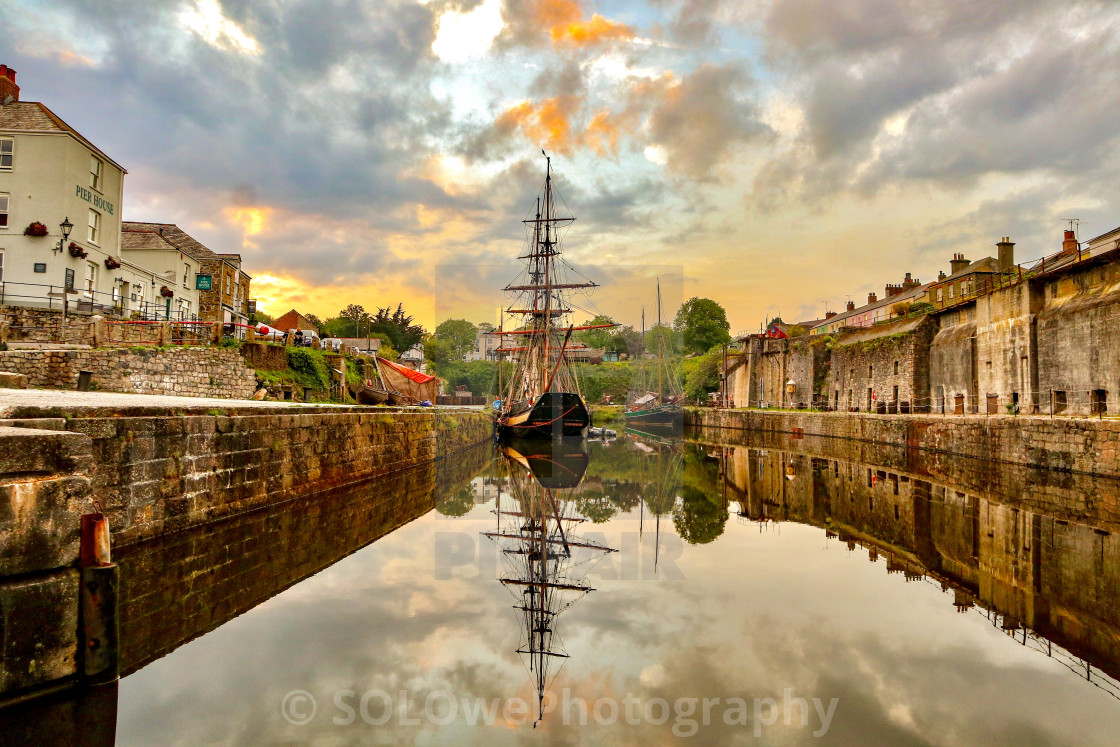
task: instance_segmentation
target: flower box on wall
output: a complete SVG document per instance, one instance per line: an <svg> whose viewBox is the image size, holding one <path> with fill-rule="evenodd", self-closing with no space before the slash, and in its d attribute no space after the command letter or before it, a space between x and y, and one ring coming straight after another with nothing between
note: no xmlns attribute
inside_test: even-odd
<svg viewBox="0 0 1120 747"><path fill-rule="evenodd" d="M48 230L46 225L40 222L36 221L29 224L24 231L24 235L35 237L43 237L48 235Z"/></svg>
<svg viewBox="0 0 1120 747"><path fill-rule="evenodd" d="M69 252L72 257L79 258L85 258L89 255L80 245L72 241L69 245Z"/></svg>
<svg viewBox="0 0 1120 747"><path fill-rule="evenodd" d="M174 291L166 286L162 286L160 290L160 295L164 297L168 297L169 298L174 296Z"/></svg>
<svg viewBox="0 0 1120 747"><path fill-rule="evenodd" d="M120 262L113 257L106 257L104 261L106 268L111 270L120 268L121 265Z"/></svg>

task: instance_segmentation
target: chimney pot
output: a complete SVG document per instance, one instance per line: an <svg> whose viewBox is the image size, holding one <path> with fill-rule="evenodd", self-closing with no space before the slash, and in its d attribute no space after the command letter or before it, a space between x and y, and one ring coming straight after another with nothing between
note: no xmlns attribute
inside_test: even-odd
<svg viewBox="0 0 1120 747"><path fill-rule="evenodd" d="M16 83L16 71L6 65L0 65L0 102L2 102L10 95L15 101L19 101L19 96L20 88Z"/></svg>
<svg viewBox="0 0 1120 747"><path fill-rule="evenodd" d="M1070 230L1066 230L1064 233L1064 238L1062 248L1062 254L1070 254L1078 252L1078 243L1074 231Z"/></svg>
<svg viewBox="0 0 1120 747"><path fill-rule="evenodd" d="M837 316L837 312L829 311L827 311L825 315L825 319L827 320Z"/></svg>
<svg viewBox="0 0 1120 747"><path fill-rule="evenodd" d="M997 244L997 263L998 269L1002 272L1009 271L1014 265L1014 243L1009 241L1009 237L1003 237L1002 241Z"/></svg>
<svg viewBox="0 0 1120 747"><path fill-rule="evenodd" d="M876 294L872 292L873 293L869 293L868 298L868 304L872 304L876 302L877 298Z"/></svg>
<svg viewBox="0 0 1120 747"><path fill-rule="evenodd" d="M849 311L854 311L855 307L855 305L854 301L848 300L846 306L846 310Z"/></svg>

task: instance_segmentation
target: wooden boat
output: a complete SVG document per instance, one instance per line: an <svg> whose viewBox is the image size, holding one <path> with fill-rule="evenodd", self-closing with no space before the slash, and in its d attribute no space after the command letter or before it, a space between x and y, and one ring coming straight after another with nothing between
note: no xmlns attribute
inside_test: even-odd
<svg viewBox="0 0 1120 747"><path fill-rule="evenodd" d="M550 159L546 156L546 180L530 218L523 221L528 230L526 251L518 258L526 261L522 273L504 289L514 300L503 313L503 324L499 325L503 343L497 350L500 357L513 357L516 367L496 406L496 434L501 438L543 438L586 437L591 421L588 405L580 393L578 379L566 353L573 331L614 327L610 324L580 326L564 325L563 320L573 312L567 297L571 291L597 287L595 282L570 282L563 274L569 266L561 258L561 230L575 220L573 216L557 214ZM505 330L504 315L517 315L522 321L512 330ZM505 346L505 339L523 340L522 344Z"/></svg>
<svg viewBox="0 0 1120 747"><path fill-rule="evenodd" d="M355 397L360 404L369 405L378 405L385 404L389 398L389 394L383 390L363 386L357 393Z"/></svg>
<svg viewBox="0 0 1120 747"><path fill-rule="evenodd" d="M388 390L386 394L389 405L405 405L410 404L410 398L398 391L394 390Z"/></svg>
<svg viewBox="0 0 1120 747"><path fill-rule="evenodd" d="M661 433L681 429L683 421L683 410L682 406L683 394L675 376L666 367L666 357L664 334L665 329L661 317L661 299L660 284L658 279L657 290L658 318L656 391L645 389L654 382L645 382L642 376L641 390L633 394L624 411L624 415L628 428L637 427L656 430ZM645 322L643 309L642 322L643 340L645 336Z"/></svg>

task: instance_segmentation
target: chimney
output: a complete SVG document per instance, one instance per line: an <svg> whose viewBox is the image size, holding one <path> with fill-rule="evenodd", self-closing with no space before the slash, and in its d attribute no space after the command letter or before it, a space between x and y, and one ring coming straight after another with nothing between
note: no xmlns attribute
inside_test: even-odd
<svg viewBox="0 0 1120 747"><path fill-rule="evenodd" d="M947 276L945 272L943 271L939 271L938 277L938 281L944 280Z"/></svg>
<svg viewBox="0 0 1120 747"><path fill-rule="evenodd" d="M950 263L951 267L950 276L966 268L970 263L964 256L962 253L955 253Z"/></svg>
<svg viewBox="0 0 1120 747"><path fill-rule="evenodd" d="M1002 241L997 243L997 259L998 269L1002 272L1008 271L1015 265L1014 260L1014 243L1009 241L1009 237L1003 237Z"/></svg>
<svg viewBox="0 0 1120 747"><path fill-rule="evenodd" d="M902 292L902 286L898 285L890 284L886 284L885 289L884 298L888 298L898 294Z"/></svg>
<svg viewBox="0 0 1120 747"><path fill-rule="evenodd" d="M0 64L0 103L4 103L9 95L17 102L19 99L20 88L16 83L16 71L10 68L6 65Z"/></svg>
<svg viewBox="0 0 1120 747"><path fill-rule="evenodd" d="M1062 255L1072 254L1078 252L1078 243L1073 230L1066 230L1064 233L1064 238L1062 248Z"/></svg>
<svg viewBox="0 0 1120 747"><path fill-rule="evenodd" d="M872 292L868 294L868 299L867 303L872 304L876 302L877 298L876 294Z"/></svg>
<svg viewBox="0 0 1120 747"><path fill-rule="evenodd" d="M921 285L921 281L917 279L912 279L911 273L907 272L905 275L902 285L902 290L908 290L915 287Z"/></svg>
<svg viewBox="0 0 1120 747"><path fill-rule="evenodd" d="M827 320L837 316L837 312L829 311L827 311L825 315L825 320Z"/></svg>
<svg viewBox="0 0 1120 747"><path fill-rule="evenodd" d="M848 300L846 306L846 311L854 311L855 309L855 305L854 301Z"/></svg>

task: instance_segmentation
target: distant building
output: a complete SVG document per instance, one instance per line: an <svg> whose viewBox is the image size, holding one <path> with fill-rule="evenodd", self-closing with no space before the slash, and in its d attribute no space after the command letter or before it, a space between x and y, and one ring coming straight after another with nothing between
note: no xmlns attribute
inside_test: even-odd
<svg viewBox="0 0 1120 747"><path fill-rule="evenodd" d="M219 254L207 247L174 224L139 222L128 221L121 224L124 233L156 234L171 247L173 252L180 252L195 259L200 266L195 279L195 286L198 291L198 317L204 321L216 321L228 324L246 325L249 321L250 291L251 277L243 271L241 257L237 254ZM237 327L237 336L244 337L244 327Z"/></svg>
<svg viewBox="0 0 1120 747"><path fill-rule="evenodd" d="M464 354L464 361L496 360L498 356L497 352L501 345L501 337L493 333L493 325L483 324L477 329L474 349Z"/></svg>
<svg viewBox="0 0 1120 747"><path fill-rule="evenodd" d="M372 355L378 355L383 341L379 338L367 338L340 338L344 347L352 347L357 349L361 353Z"/></svg>
<svg viewBox="0 0 1120 747"><path fill-rule="evenodd" d="M297 329L305 330L312 329L321 334L321 330L309 320L295 309L292 309L279 317L275 318L269 326L282 331ZM365 338L362 338L363 343Z"/></svg>

